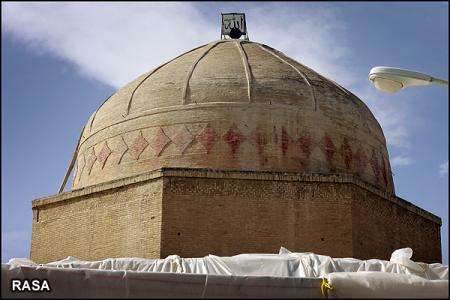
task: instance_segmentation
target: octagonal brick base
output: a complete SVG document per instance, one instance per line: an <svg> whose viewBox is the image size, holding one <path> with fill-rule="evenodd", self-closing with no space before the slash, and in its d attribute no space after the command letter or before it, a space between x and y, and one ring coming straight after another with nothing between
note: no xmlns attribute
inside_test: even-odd
<svg viewBox="0 0 450 300"><path fill-rule="evenodd" d="M31 249L31 259L40 264L73 256L83 260L97 260L115 257L163 258L176 253L182 257L201 257L210 254L221 256L230 256L243 253L277 253L282 245L295 252L311 252L337 257L352 257L360 259L376 258L388 260L393 250L410 246L414 251L413 260L432 263L441 261L440 218L402 199L384 192L350 175L334 174L329 175L313 174L171 168L158 170L143 174L39 199L33 201L33 229Z"/></svg>

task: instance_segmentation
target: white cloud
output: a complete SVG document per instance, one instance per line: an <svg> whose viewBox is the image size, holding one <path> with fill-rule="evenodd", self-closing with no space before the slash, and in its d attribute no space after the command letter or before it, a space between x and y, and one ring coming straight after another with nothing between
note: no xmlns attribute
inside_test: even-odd
<svg viewBox="0 0 450 300"><path fill-rule="evenodd" d="M323 7L317 8L309 6L303 6L299 9L293 9L289 6L277 4L260 6L248 12L247 17L252 26L249 30L252 40L266 44L280 51L317 71L323 75L331 79L339 78L339 82L344 85L349 85L355 82L350 61L351 49L347 42L347 28L346 23L339 19L339 14L337 10Z"/></svg>
<svg viewBox="0 0 450 300"><path fill-rule="evenodd" d="M191 3L30 3L3 3L2 24L6 31L12 33L37 51L50 53L68 60L76 66L81 73L116 87L119 87L149 69L201 44L217 39L220 30L218 17L212 24ZM345 45L345 23L339 20L333 10L307 7L295 11L280 5L261 5L260 7L248 9L247 15L251 23L250 31L252 40L268 44L297 58L301 58L302 62L332 78L339 78L345 84L352 81L343 62L349 59L350 48ZM266 21L269 14L271 22Z"/></svg>
<svg viewBox="0 0 450 300"><path fill-rule="evenodd" d="M71 62L81 74L118 88L141 74L174 57L199 45L218 39L219 27L219 11L212 13L217 13L218 18L210 18L201 13L194 3L43 3L2 3L2 28L31 47L36 52L47 52ZM341 84L349 88L367 104L383 127L387 141L391 146L403 148L409 147L409 131L406 117L409 113L406 104L397 98L394 103L376 91L368 82L365 74L358 74L354 69L347 25L336 9L306 5L298 9L286 5L270 3L246 9L249 31L251 40L267 44L279 50Z"/></svg>
<svg viewBox="0 0 450 300"><path fill-rule="evenodd" d="M148 70L178 55L212 39L217 39L217 26L208 26L197 10L190 3L37 3L2 3L2 27L37 51L47 52L69 61L84 75L118 88Z"/></svg>
<svg viewBox="0 0 450 300"><path fill-rule="evenodd" d="M29 258L30 243L31 237L31 233L26 231L14 231L10 232L2 232L2 263L6 262L12 258Z"/></svg>
<svg viewBox="0 0 450 300"><path fill-rule="evenodd" d="M399 155L394 157L391 159L391 164L393 167L402 166L407 166L413 163L412 159L410 157L403 155Z"/></svg>
<svg viewBox="0 0 450 300"><path fill-rule="evenodd" d="M441 177L446 176L444 175L448 175L448 161L445 162L441 164L440 163L439 169L439 173Z"/></svg>

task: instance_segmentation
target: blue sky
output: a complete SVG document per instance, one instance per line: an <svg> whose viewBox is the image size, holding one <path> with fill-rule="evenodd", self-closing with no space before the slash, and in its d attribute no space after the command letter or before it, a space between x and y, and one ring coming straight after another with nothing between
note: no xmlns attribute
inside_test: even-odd
<svg viewBox="0 0 450 300"><path fill-rule="evenodd" d="M13 257L28 257L31 237L31 200L56 193L69 164L81 129L92 112L113 92L139 75L187 50L220 38L220 12L246 12L250 40L266 44L309 66L352 91L370 107L383 128L387 140L397 195L441 217L443 221L441 234L444 263L448 264L448 88L436 85L406 89L396 94L385 94L376 90L367 79L369 68L379 65L407 68L448 80L448 2L374 3L279 2L241 3L230 2L146 3L2 3L2 252L2 263Z"/></svg>

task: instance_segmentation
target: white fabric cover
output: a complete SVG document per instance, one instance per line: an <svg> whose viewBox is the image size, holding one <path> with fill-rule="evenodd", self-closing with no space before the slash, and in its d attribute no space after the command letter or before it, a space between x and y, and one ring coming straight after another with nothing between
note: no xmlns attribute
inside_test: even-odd
<svg viewBox="0 0 450 300"><path fill-rule="evenodd" d="M241 276L169 273L125 271L112 271L93 269L78 269L74 268L68 269L35 266L31 267L2 264L2 298L135 298L231 298L261 298L265 297L274 298L322 298L320 287L322 280L315 278L254 277L248 276ZM51 292L33 293L11 293L9 283L12 278L33 278L46 279L50 282Z"/></svg>
<svg viewBox="0 0 450 300"><path fill-rule="evenodd" d="M339 273L332 273L324 276L332 287L332 289L327 291L331 298L423 298L427 299L432 298L448 298L448 280L427 280L415 275L386 273L380 272L343 272Z"/></svg>
<svg viewBox="0 0 450 300"><path fill-rule="evenodd" d="M396 250L389 261L375 259L367 260L360 260L352 258L337 258L311 253L293 253L281 246L279 254L243 254L230 257L220 257L212 255L201 258L181 258L175 254L163 259L121 258L112 258L99 261L82 261L72 257L43 265L37 264L27 259L12 259L6 264L2 264L2 274L9 278L34 278L43 272L58 282L60 276L67 277L76 276L81 279L77 282L80 286L97 290L100 294L88 294L92 296L107 295L96 287L102 284L108 286L109 278L118 276L129 283L121 283L114 287L120 286L128 291L120 291L117 298L132 294L140 298L140 293L130 290L135 282L155 281L163 282L165 277L175 278L176 285L185 286L185 281L196 280L196 285L203 285L201 291L186 287L186 295L183 288L177 288L176 296L169 286L159 287L158 291L167 290L167 294L156 292L144 285L149 297L175 296L184 297L195 290L196 298L208 291L208 297L230 297L244 295L251 297L260 297L266 295L272 297L315 297L322 295L320 289L322 278L326 278L332 287L328 295L332 297L380 297L396 295L404 297L448 297L448 266L438 263L431 264L417 263L411 260L412 250L408 248ZM226 288L217 289L213 287L211 280L215 280L218 285ZM72 293L80 293L79 289L74 289ZM260 286L259 290L250 286ZM73 294L64 294L65 298ZM105 278L105 282L98 278Z"/></svg>

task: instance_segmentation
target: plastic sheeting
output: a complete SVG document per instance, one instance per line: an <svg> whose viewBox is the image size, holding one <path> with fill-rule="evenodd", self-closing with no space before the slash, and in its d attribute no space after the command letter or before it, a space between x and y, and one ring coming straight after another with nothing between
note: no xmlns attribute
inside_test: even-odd
<svg viewBox="0 0 450 300"><path fill-rule="evenodd" d="M144 290L146 297L188 297L192 291L192 297L200 297L208 291L207 297L295 297L314 298L322 295L320 290L322 278L326 278L332 287L328 295L332 297L391 297L395 295L402 297L448 297L448 266L437 263L432 264L418 263L411 260L412 252L410 248L396 250L389 261L375 259L367 260L360 260L352 258L337 258L311 253L293 253L282 247L279 254L243 254L230 257L220 257L212 255L201 258L182 258L176 255L171 255L164 259L114 258L97 261L82 261L72 257L59 261L43 265L38 265L27 259L13 259L2 265L2 274L9 278L16 276L20 278L30 278L43 272L55 282L60 282L60 278L77 276L79 287L88 287L98 292L88 295L93 297L110 295L102 290L101 286L109 286L111 278L121 278L120 284L113 284L114 288L122 287L115 297L140 297L139 291L131 290L131 286L136 286L137 290ZM174 287L180 285L176 293L166 285L156 284L153 282L165 282L168 275L172 279ZM196 281L195 286L203 286L200 290L193 288L186 288L186 295L183 287L192 280ZM82 289L76 288L63 297L80 293ZM148 279L156 290L149 289ZM94 277L105 278L105 283L100 279L93 280ZM142 286L134 282L142 282Z"/></svg>
<svg viewBox="0 0 450 300"><path fill-rule="evenodd" d="M448 280L428 280L415 275L386 273L382 272L343 272L339 273L332 273L325 276L332 289L327 291L330 298L423 298L427 299L434 298L448 298Z"/></svg>
<svg viewBox="0 0 450 300"><path fill-rule="evenodd" d="M65 269L49 267L27 267L2 264L2 298L225 298L321 298L321 280L316 278L303 278L231 276L196 274L164 273L154 272L113 271L90 269ZM11 278L33 278L46 279L50 282L51 292L27 293L10 292L9 282Z"/></svg>
<svg viewBox="0 0 450 300"><path fill-rule="evenodd" d="M222 257L211 255L200 258L182 258L177 255L171 255L164 259L120 258L112 258L99 261L84 261L71 257L44 265L49 267L93 269L104 270L122 270L144 272L166 272L196 274L247 276L303 277L317 278L333 272L352 272L373 271L398 274L410 274L419 276L423 278L432 280L439 279L448 280L448 266L438 263L431 264L417 263L411 260L412 250L408 248L401 249L394 252L390 261L374 259L368 260L362 260L351 258L338 258L310 253L293 253L282 247L279 254L242 254L230 257ZM8 264L12 265L39 266L28 259L11 259Z"/></svg>

